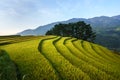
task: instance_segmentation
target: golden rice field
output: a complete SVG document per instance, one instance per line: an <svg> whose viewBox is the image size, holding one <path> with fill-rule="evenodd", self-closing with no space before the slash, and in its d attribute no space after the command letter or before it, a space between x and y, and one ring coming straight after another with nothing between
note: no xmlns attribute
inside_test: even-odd
<svg viewBox="0 0 120 80"><path fill-rule="evenodd" d="M18 36L19 37L0 37L0 80L120 80L120 55L116 54L112 52L106 48L96 44L74 38L67 37L53 36L26 36L22 37Z"/></svg>

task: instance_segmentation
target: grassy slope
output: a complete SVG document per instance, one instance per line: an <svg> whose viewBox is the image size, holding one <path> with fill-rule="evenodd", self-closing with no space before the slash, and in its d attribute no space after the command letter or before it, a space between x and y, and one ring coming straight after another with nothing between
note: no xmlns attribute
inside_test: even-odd
<svg viewBox="0 0 120 80"><path fill-rule="evenodd" d="M22 42L32 40L38 39L42 37L43 36L0 36L0 46L10 44Z"/></svg>
<svg viewBox="0 0 120 80"><path fill-rule="evenodd" d="M8 45L1 47L4 49L8 52L11 58L17 65L19 69L21 77L21 79L26 80L44 80L49 79L53 80L53 79L57 80L58 79L54 71L54 70L49 63L44 57L38 50L38 46L41 38L39 38L39 39L27 41L13 44ZM50 38L48 37L42 37L45 38Z"/></svg>
<svg viewBox="0 0 120 80"><path fill-rule="evenodd" d="M16 80L17 78L16 68L14 64L7 53L3 50L0 50L0 80Z"/></svg>
<svg viewBox="0 0 120 80"><path fill-rule="evenodd" d="M101 46L91 43L73 38L65 37L59 37L47 36L45 37L31 37L17 38L14 41L15 38L10 39L14 43L7 45L1 46L1 48L6 50L10 56L10 58L14 61L18 68L20 73L20 78L26 80L70 80L120 80L120 56L116 54L113 53L107 49ZM3 39L5 41L9 39L4 39Z"/></svg>
<svg viewBox="0 0 120 80"><path fill-rule="evenodd" d="M76 79L89 80L89 76L88 76L79 69L73 65L67 60L66 59L63 55L59 54L61 53L57 51L55 46L54 45L54 41L59 40L59 38L55 38L55 39L44 40L42 43L42 52L45 57L46 55L46 57L51 63L55 68L57 72L58 73L60 78L62 79L60 80L71 80L69 79L73 80ZM60 46L59 47L60 49Z"/></svg>

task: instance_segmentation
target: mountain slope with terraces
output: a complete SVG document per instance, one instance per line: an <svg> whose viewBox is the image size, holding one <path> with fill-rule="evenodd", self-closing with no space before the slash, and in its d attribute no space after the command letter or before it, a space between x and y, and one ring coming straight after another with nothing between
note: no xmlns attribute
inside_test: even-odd
<svg viewBox="0 0 120 80"><path fill-rule="evenodd" d="M16 38L17 37L7 39L9 41L13 41L11 42L13 43L9 44L0 45L0 49L1 49L5 50L7 55L9 55L11 62L12 60L15 65L15 68L13 72L18 80L120 80L120 55L116 54L112 52L106 48L96 44L74 38L69 37L51 36L43 36L29 39L31 38L25 37L20 37L18 43L17 41L15 42L16 39L18 39L18 37ZM0 72L1 75L0 78L1 79L5 80L6 78L2 72ZM0 62L2 62L2 55L0 55ZM0 39L0 43L2 43L2 40L6 41L5 40L5 39ZM7 71L5 72L9 72L9 68L5 70ZM13 79L11 80L15 80L17 79ZM9 76L10 75L6 76L9 77ZM16 73L15 71L16 69Z"/></svg>

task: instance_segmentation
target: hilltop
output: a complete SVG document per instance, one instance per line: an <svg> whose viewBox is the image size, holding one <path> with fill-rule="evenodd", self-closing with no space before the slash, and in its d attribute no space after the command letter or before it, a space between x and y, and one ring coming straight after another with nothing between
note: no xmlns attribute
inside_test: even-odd
<svg viewBox="0 0 120 80"><path fill-rule="evenodd" d="M69 23L73 22L84 21L86 23L91 25L93 29L97 34L97 36L95 42L96 43L104 46L109 48L110 49L120 51L120 15L116 15L118 16L107 17L109 16L103 16L86 19L84 18L75 18L64 21L62 21L51 23L46 25L40 26L35 29L31 29L25 30L17 34L24 35L45 35L45 33L53 27L54 27L55 24L62 23Z"/></svg>

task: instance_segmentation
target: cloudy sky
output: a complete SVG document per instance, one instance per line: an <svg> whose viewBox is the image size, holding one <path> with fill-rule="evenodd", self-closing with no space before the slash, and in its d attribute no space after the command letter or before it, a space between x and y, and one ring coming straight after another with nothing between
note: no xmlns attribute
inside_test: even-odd
<svg viewBox="0 0 120 80"><path fill-rule="evenodd" d="M3 35L14 34L18 32L22 31L29 28L29 29L33 29L39 26L47 24L53 22L65 20L72 18L91 18L97 16L109 16L120 15L120 0L0 0L0 35Z"/></svg>

